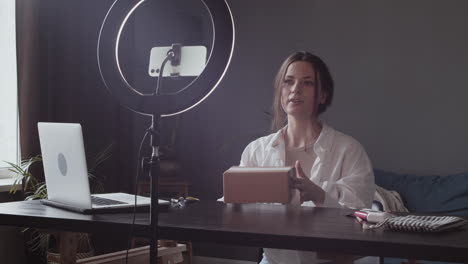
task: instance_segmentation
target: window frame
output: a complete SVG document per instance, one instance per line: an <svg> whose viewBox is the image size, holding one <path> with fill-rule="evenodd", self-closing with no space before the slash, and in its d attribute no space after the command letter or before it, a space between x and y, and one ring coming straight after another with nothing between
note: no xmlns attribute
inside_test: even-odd
<svg viewBox="0 0 468 264"><path fill-rule="evenodd" d="M14 127L16 128L15 148L16 148L14 160L6 160L9 162L19 164L21 158L20 154L19 131L18 87L17 72L17 59L16 52L17 54L16 39L16 5L14 0L5 0L7 1L2 1L1 5L4 12L0 11L0 13L6 13L13 12L12 16L5 15L5 16L1 15L2 18L0 22L4 25L1 28L2 33L13 37L9 39L13 42L5 44L5 47L7 47L6 52L14 51L14 59L10 60L4 60L0 61L3 65L2 65L1 69L7 68L12 66L11 63L14 62L13 68L14 73L11 79L8 79L1 83L8 85L12 83L14 87L11 88L17 90L14 98L16 102L15 109L16 107L16 115ZM7 179L13 180L15 176L14 172L10 171L11 167L2 159L0 159L0 185L5 185L10 181ZM8 26L13 26L13 29L12 29Z"/></svg>

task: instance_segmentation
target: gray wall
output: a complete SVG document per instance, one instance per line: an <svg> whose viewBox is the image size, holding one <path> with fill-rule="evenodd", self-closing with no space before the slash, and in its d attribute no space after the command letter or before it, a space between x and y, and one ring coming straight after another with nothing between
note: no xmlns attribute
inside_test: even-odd
<svg viewBox="0 0 468 264"><path fill-rule="evenodd" d="M238 163L242 150L254 137L267 134L269 127L268 117L262 113L270 108L272 93L272 80L282 60L293 51L305 49L322 57L329 66L336 82L336 95L332 106L323 118L328 124L356 138L364 145L375 167L392 171L423 174L445 174L468 171L468 123L464 121L468 106L464 102L468 96L466 76L468 68L468 37L466 33L468 1L423 1L302 1L236 0L229 1L236 24L236 46L231 66L220 86L207 100L192 111L182 114L182 133L178 142L186 176L192 179L195 196L214 198L222 194L222 172L230 166Z"/></svg>

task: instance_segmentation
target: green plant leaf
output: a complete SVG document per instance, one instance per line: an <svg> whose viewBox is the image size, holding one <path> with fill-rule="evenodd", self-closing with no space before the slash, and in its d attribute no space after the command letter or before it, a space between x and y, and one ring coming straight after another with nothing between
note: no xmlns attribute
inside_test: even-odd
<svg viewBox="0 0 468 264"><path fill-rule="evenodd" d="M110 145L105 148L105 149L97 154L91 163L89 170L90 173L94 173L97 167L98 167L104 162L108 159L110 158L112 149L113 147L113 143L110 144Z"/></svg>
<svg viewBox="0 0 468 264"><path fill-rule="evenodd" d="M34 164L42 162L42 158L41 154L36 156L24 159L18 164L7 162L12 168L8 169L16 174L14 184L10 190L10 194L17 191L16 185L22 183L23 185L23 190L26 196L25 200L34 200L47 198L47 188L44 181L39 181L37 177L30 172L30 169ZM51 234L41 232L36 229L31 228L23 230L23 232L27 231L31 231L31 239L27 243L28 249L32 251L44 254L49 247L49 243L52 236ZM103 188L103 185L99 178L94 173L95 169L108 159L110 156L113 144L112 144L98 154L91 164L92 164L89 175L88 176L92 182L91 188L102 192ZM86 238L87 242L86 242L89 246L89 236L85 233L82 238Z"/></svg>
<svg viewBox="0 0 468 264"><path fill-rule="evenodd" d="M11 171L17 174L17 175L21 175L25 174L25 170L20 166L16 164L9 162L5 161L5 163L6 163L12 167L13 168L9 168L9 171Z"/></svg>

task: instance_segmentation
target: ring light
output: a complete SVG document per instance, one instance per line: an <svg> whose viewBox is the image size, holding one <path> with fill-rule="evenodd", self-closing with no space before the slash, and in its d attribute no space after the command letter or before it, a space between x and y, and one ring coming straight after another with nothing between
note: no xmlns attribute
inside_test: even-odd
<svg viewBox="0 0 468 264"><path fill-rule="evenodd" d="M209 13L213 27L213 33L212 48L205 68L193 83L179 93L162 95L143 94L129 84L121 71L118 51L121 33L128 19L145 0L136 1L120 0L115 0L106 15L101 28L98 40L97 51L98 64L101 76L108 91L124 106L136 112L149 115L158 114L163 117L175 115L186 111L196 106L209 96L219 84L225 74L230 63L233 52L235 39L234 26L232 14L226 1L214 0L202 0Z"/></svg>
<svg viewBox="0 0 468 264"><path fill-rule="evenodd" d="M226 1L216 0L201 0L209 12L213 28L212 48L205 67L199 76L186 88L176 93L170 94L144 94L133 88L125 78L121 69L118 52L121 33L126 23L133 13L145 0L134 1L126 0L115 0L106 15L102 24L97 45L97 60L101 77L108 91L124 106L135 112L152 116L152 126L148 132L151 137L152 154L147 164L150 165L151 191L150 234L150 264L156 264L158 253L157 249L158 231L158 182L160 170L159 163L159 121L161 117L175 115L186 111L196 106L209 96L219 84L226 72L232 57L235 42L234 25L231 12ZM162 79L162 67L158 81Z"/></svg>

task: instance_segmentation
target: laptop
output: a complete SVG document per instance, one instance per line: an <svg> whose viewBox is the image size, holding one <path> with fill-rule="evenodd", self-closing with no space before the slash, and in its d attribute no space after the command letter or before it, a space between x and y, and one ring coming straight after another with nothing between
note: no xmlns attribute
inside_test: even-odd
<svg viewBox="0 0 468 264"><path fill-rule="evenodd" d="M120 212L133 211L135 204L135 195L124 193L90 194L88 175L82 131L81 125L73 123L50 123L38 122L38 128L48 199L40 200L44 204L64 209L88 214L106 212ZM151 202L150 198L141 196L137 196L137 201L136 206L139 211L149 209ZM170 201L159 200L159 207L163 209L168 209Z"/></svg>

